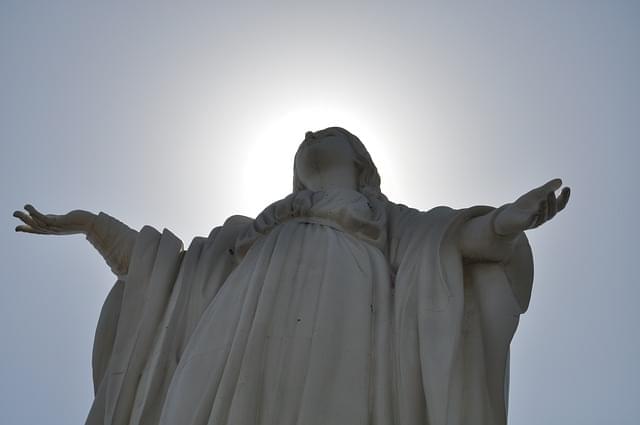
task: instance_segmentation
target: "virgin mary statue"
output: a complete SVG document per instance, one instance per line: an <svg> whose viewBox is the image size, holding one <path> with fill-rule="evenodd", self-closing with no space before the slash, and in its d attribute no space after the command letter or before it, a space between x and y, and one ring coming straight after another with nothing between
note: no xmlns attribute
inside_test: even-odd
<svg viewBox="0 0 640 425"><path fill-rule="evenodd" d="M101 309L92 355L95 398L85 424L116 425L495 425L506 424L509 348L520 314L527 310L532 286L532 255L524 232L552 218L568 202L568 187L555 197L562 183L557 178L498 209L482 206L459 210L441 206L422 212L388 200L380 189L380 177L364 145L348 131L335 127L307 133L294 158L293 193L267 207L255 219L233 215L206 237L195 237L187 249L173 233L146 226L137 232L109 215L76 210L64 215L43 215L29 205L13 214L25 223L15 230L43 234L85 233L118 278Z"/></svg>

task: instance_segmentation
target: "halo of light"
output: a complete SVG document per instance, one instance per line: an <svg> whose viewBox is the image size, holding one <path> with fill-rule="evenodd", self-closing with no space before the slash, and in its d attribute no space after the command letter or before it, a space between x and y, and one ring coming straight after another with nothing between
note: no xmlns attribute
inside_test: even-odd
<svg viewBox="0 0 640 425"><path fill-rule="evenodd" d="M293 160L296 150L303 139L306 131L316 131L327 127L338 126L345 128L359 136L372 134L375 130L362 116L343 106L325 104L294 108L273 115L265 120L265 124L254 137L255 142L251 145L250 154L246 157L243 168L242 179L243 193L251 193L255 195L251 201L250 209L256 213L272 202L286 196L292 190ZM368 149L371 144L367 143Z"/></svg>

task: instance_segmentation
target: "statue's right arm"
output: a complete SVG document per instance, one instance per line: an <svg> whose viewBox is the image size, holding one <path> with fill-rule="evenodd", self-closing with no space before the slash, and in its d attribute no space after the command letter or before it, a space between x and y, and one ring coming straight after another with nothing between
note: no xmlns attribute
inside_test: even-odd
<svg viewBox="0 0 640 425"><path fill-rule="evenodd" d="M15 211L13 215L21 220L24 224L16 227L15 231L38 234L66 235L70 234L84 234L89 242L96 248L116 275L123 275L127 273L130 259L138 232L130 228L125 224L102 212L98 215L82 210L75 210L63 215L42 214L30 205L25 205L26 213L22 211Z"/></svg>

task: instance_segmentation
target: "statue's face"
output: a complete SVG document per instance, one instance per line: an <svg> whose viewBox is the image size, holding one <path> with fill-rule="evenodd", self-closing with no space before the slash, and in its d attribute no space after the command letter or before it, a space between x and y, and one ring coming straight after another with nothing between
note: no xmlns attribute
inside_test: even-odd
<svg viewBox="0 0 640 425"><path fill-rule="evenodd" d="M327 129L316 132L308 132L298 151L295 167L299 178L306 187L312 190L323 190L330 186L334 187L338 186L356 189L358 170L356 164L356 156L346 136L337 130Z"/></svg>

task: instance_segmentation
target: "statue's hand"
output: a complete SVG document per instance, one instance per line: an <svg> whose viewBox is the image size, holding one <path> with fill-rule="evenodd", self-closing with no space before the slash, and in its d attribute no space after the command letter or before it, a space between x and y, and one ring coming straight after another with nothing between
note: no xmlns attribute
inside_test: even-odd
<svg viewBox="0 0 640 425"><path fill-rule="evenodd" d="M23 207L28 212L18 211L13 212L13 216L21 220L24 224L16 227L14 231L38 234L66 235L70 234L87 233L91 227L97 215L90 212L81 210L75 210L63 215L55 215L49 214L45 215L36 210L33 206L28 204Z"/></svg>
<svg viewBox="0 0 640 425"><path fill-rule="evenodd" d="M514 203L510 204L499 213L494 222L494 230L500 235L513 235L522 231L535 228L551 219L560 211L564 209L568 202L570 195L570 187L564 187L558 197L554 194L562 185L562 179L553 179L545 184L521 196Z"/></svg>

